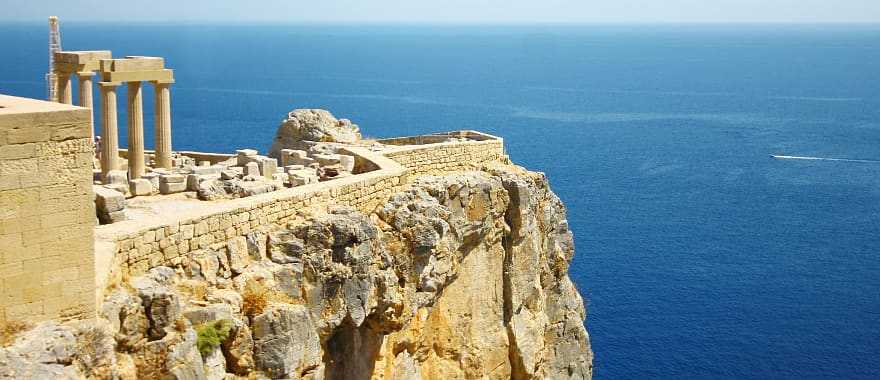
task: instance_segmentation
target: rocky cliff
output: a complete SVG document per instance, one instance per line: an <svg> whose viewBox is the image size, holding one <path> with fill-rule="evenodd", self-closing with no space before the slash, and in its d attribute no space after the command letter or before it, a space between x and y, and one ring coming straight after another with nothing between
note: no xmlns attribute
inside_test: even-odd
<svg viewBox="0 0 880 380"><path fill-rule="evenodd" d="M584 323L584 304L567 271L575 250L563 207L543 176L511 165L498 165L484 170L437 177L420 177L369 215L345 208L305 210L284 228L255 231L223 252L208 252L177 268L156 267L143 276L125 279L108 289L98 320L65 325L49 322L17 335L0 353L0 377L54 377L218 379L231 377L337 379L466 379L592 378L592 353Z"/></svg>

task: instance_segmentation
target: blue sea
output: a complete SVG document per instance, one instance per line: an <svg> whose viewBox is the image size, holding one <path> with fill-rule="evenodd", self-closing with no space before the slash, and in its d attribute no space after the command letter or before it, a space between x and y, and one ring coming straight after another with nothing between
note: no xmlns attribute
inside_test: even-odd
<svg viewBox="0 0 880 380"><path fill-rule="evenodd" d="M280 120L293 108L325 108L360 125L367 136L384 137L460 129L476 129L504 136L511 159L527 168L546 172L554 189L566 203L578 250L570 271L586 301L597 379L776 379L880 379L880 25L716 25L492 26L79 24L62 20L63 48L70 50L111 49L115 55L164 55L178 82L172 87L173 142L176 149L226 152L247 146L266 151ZM46 27L41 24L0 24L0 93L44 98L47 61ZM772 159L770 154L867 160L863 162ZM146 130L151 131L152 89L146 86Z"/></svg>

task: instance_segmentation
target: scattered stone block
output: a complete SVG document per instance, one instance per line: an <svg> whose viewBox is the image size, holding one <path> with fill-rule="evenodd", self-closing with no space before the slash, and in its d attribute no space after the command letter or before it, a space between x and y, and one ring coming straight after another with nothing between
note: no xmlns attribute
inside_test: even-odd
<svg viewBox="0 0 880 380"><path fill-rule="evenodd" d="M258 153L256 150L250 149L243 149L239 150L236 150L236 161L238 166L243 166L248 163L256 161Z"/></svg>
<svg viewBox="0 0 880 380"><path fill-rule="evenodd" d="M259 165L255 162L250 162L244 165L244 175L247 176L260 176L260 174Z"/></svg>
<svg viewBox="0 0 880 380"><path fill-rule="evenodd" d="M94 186L96 213L100 223L107 224L119 221L125 219L124 211L125 205L125 198L123 194L115 190L102 186Z"/></svg>
<svg viewBox="0 0 880 380"><path fill-rule="evenodd" d="M152 173L147 173L141 176L141 179L145 179L149 181L154 189L158 189L159 187L159 180L160 174L155 172L150 172Z"/></svg>
<svg viewBox="0 0 880 380"><path fill-rule="evenodd" d="M127 180L128 180L126 171L118 170L110 170L106 175L103 182L105 184L125 184L127 187Z"/></svg>
<svg viewBox="0 0 880 380"><path fill-rule="evenodd" d="M272 179L274 174L277 172L277 160L273 158L261 157L261 159L257 162L259 167L260 172L264 177L268 179Z"/></svg>
<svg viewBox="0 0 880 380"><path fill-rule="evenodd" d="M129 194L128 189L129 191L128 184L126 183L124 184L113 184L103 185L107 188L111 189L120 193L124 195L122 196L126 196Z"/></svg>
<svg viewBox="0 0 880 380"><path fill-rule="evenodd" d="M300 186L319 182L318 181L318 177L313 169L300 169L302 170L293 171L289 173L289 181L292 186Z"/></svg>
<svg viewBox="0 0 880 380"><path fill-rule="evenodd" d="M106 215L103 219L99 215L99 221L103 224L110 224L126 220L126 215L124 209L119 211L111 212Z"/></svg>
<svg viewBox="0 0 880 380"><path fill-rule="evenodd" d="M199 161L198 165L200 166L198 167L204 167L211 166L211 162L209 161Z"/></svg>
<svg viewBox="0 0 880 380"><path fill-rule="evenodd" d="M285 173L289 173L289 172L303 169L305 167L302 165L288 165L284 167L285 169Z"/></svg>
<svg viewBox="0 0 880 380"><path fill-rule="evenodd" d="M135 179L129 182L129 187L130 193L134 196L146 196L152 194L153 190L154 189L150 180L142 178L138 178L140 179Z"/></svg>
<svg viewBox="0 0 880 380"><path fill-rule="evenodd" d="M186 178L186 190L189 191L198 191L200 179L201 176L197 174L189 174Z"/></svg>
<svg viewBox="0 0 880 380"><path fill-rule="evenodd" d="M238 178L239 172L238 174L235 170L231 170L227 169L228 170L223 170L220 175L220 179L223 180L232 180Z"/></svg>
<svg viewBox="0 0 880 380"><path fill-rule="evenodd" d="M192 167L192 173L199 175L219 175L224 168L224 167L217 165L213 166L200 166Z"/></svg>
<svg viewBox="0 0 880 380"><path fill-rule="evenodd" d="M340 165L341 165L343 170L349 172L353 172L354 170L355 162L355 158L354 156L346 155L339 155Z"/></svg>
<svg viewBox="0 0 880 380"><path fill-rule="evenodd" d="M340 164L340 155L334 154L317 154L313 156L317 162L323 166L327 166L336 165Z"/></svg>
<svg viewBox="0 0 880 380"><path fill-rule="evenodd" d="M166 174L168 175L164 175L160 176L160 184L163 183L185 183L185 178L183 175L177 174Z"/></svg>
<svg viewBox="0 0 880 380"><path fill-rule="evenodd" d="M159 188L161 194L170 194L182 192L186 190L186 182L161 182Z"/></svg>
<svg viewBox="0 0 880 380"><path fill-rule="evenodd" d="M125 208L125 198L123 194L115 190L102 186L92 186L95 194L96 209L100 211L107 212L119 211Z"/></svg>

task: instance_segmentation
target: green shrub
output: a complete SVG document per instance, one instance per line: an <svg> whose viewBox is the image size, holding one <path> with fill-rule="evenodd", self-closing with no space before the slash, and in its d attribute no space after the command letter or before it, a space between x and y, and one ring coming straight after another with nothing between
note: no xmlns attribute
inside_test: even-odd
<svg viewBox="0 0 880 380"><path fill-rule="evenodd" d="M232 327L232 322L228 320L218 320L206 323L197 327L197 347L203 357L205 357L218 347L224 341L228 338Z"/></svg>

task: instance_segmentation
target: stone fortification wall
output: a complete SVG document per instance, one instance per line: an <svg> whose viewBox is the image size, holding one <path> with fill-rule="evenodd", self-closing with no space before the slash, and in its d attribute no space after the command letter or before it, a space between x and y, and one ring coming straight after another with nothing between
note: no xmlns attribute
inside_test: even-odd
<svg viewBox="0 0 880 380"><path fill-rule="evenodd" d="M95 272L93 252L95 212L91 185L93 150L90 134L92 128L90 110L61 104L0 95L0 323L16 320L38 321L48 319L81 319L93 316L95 309Z"/></svg>
<svg viewBox="0 0 880 380"><path fill-rule="evenodd" d="M167 216L153 220L133 220L101 226L97 229L99 245L98 250L112 257L111 272L107 278L117 274L138 275L158 265L182 265L190 258L203 256L207 252L225 252L237 249L247 242L259 242L258 232L270 226L283 226L300 211L310 208L321 208L330 205L350 206L368 213L394 193L404 188L410 178L421 175L445 173L462 170L477 169L484 164L503 159L503 142L495 138L481 141L461 141L412 146L388 147L386 151L375 152L363 147L345 147L343 151L356 157L359 167L370 167L373 171L335 180L291 188L255 196L218 203L205 210L177 214L171 221Z"/></svg>
<svg viewBox="0 0 880 380"><path fill-rule="evenodd" d="M438 175L450 172L477 169L486 163L500 160L504 157L503 142L500 138L491 140L433 143L422 145L403 146L391 148L384 155L407 168L411 176L430 175Z"/></svg>
<svg viewBox="0 0 880 380"><path fill-rule="evenodd" d="M380 168L371 172L330 181L296 187L255 196L227 201L213 205L207 210L179 213L176 218L161 217L151 220L134 220L98 227L98 239L106 244L99 244L98 250L112 250L111 276L115 274L139 275L158 265L181 265L187 257L198 256L205 250L224 251L231 242L253 237L255 232L272 225L283 226L300 211L311 208L320 208L331 204L353 207L364 211L372 209L402 187L406 180L406 170L390 160L375 154L369 159ZM348 152L362 159L371 153L361 148L348 148Z"/></svg>

